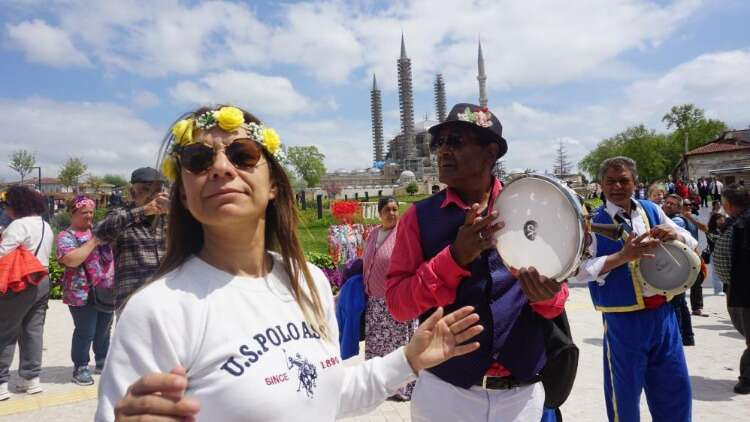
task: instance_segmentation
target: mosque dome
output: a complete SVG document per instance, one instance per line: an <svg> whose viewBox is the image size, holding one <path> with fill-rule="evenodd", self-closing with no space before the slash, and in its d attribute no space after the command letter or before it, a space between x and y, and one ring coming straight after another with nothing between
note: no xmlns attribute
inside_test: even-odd
<svg viewBox="0 0 750 422"><path fill-rule="evenodd" d="M416 177L414 173L412 171L406 170L400 174L400 175L398 180L401 185L409 183L416 181Z"/></svg>

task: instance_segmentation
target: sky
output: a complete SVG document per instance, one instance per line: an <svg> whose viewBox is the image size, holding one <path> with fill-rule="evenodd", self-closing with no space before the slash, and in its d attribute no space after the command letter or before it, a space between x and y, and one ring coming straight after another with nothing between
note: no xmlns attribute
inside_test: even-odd
<svg viewBox="0 0 750 422"><path fill-rule="evenodd" d="M432 86L437 72L444 75L448 103L478 102L477 41L481 38L486 65L489 107L500 119L509 147L505 160L506 169L552 169L556 147L562 142L574 164L602 140L638 123L659 131L667 131L660 119L674 105L692 103L736 129L750 126L750 2L742 0L588 0L558 1L525 0L463 1L423 0L386 2L366 0L321 2L132 0L104 1L62 0L0 0L0 164L19 148L34 152L44 177L55 177L68 157L80 157L93 175L116 174L127 177L134 168L155 164L158 147L173 121L185 112L205 104L232 103L249 110L278 131L285 146L315 145L324 153L327 170L369 168L372 163L372 137L369 107L373 73L382 91L385 135L388 139L399 132L396 62L403 32L413 71L416 121L436 118ZM6 182L19 179L7 165L0 165L0 178Z"/></svg>

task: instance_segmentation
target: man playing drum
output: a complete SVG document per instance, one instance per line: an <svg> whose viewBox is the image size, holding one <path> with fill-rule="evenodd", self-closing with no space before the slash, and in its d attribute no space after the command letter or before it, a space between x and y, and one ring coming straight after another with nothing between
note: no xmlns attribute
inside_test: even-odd
<svg viewBox="0 0 750 422"><path fill-rule="evenodd" d="M497 159L506 153L507 147L500 122L488 109L469 104L456 104L444 122L431 128L431 148L437 155L440 181L448 185L447 189L415 204L402 217L387 277L386 299L389 310L397 320L406 321L429 316L436 307L445 306L446 311L469 304L474 307L484 331L477 336L481 349L420 374L412 398L412 421L521 421L538 422L542 416L545 393L538 375L546 361L543 326L544 319L554 319L563 312L568 293L567 286L542 276L533 267L512 272L503 265L495 245L494 234L504 226L491 209L501 189L500 181L492 176L492 169Z"/></svg>
<svg viewBox="0 0 750 422"><path fill-rule="evenodd" d="M607 412L610 421L632 422L641 420L639 406L641 393L644 387L650 412L654 421L691 421L691 389L678 324L668 298L641 284L638 280L634 264L641 259L649 259L660 242L680 240L693 250L697 244L689 233L670 220L658 206L647 200L636 200L632 198L637 181L636 163L628 157L616 157L603 161L599 174L607 204L594 212L592 221L596 223L621 223L633 231L627 239L614 241L595 233L588 251L592 258L583 261L576 279L588 282L592 300L597 310L603 312L604 332L604 387Z"/></svg>

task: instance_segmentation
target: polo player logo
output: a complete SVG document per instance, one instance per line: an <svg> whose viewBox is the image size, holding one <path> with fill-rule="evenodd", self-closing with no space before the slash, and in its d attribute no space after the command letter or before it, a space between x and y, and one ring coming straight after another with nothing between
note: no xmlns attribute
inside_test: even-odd
<svg viewBox="0 0 750 422"><path fill-rule="evenodd" d="M313 390L317 387L316 383L317 377L317 370L314 364L312 364L305 358L296 352L295 356L287 358L287 369L292 370L290 369L297 368L298 384L297 393L304 389L304 390L308 398L313 398L314 394ZM286 357L286 350L283 351Z"/></svg>
<svg viewBox="0 0 750 422"><path fill-rule="evenodd" d="M524 234L528 240L533 241L535 240L537 233L537 228L538 224L535 220L530 220L525 223L523 228Z"/></svg>

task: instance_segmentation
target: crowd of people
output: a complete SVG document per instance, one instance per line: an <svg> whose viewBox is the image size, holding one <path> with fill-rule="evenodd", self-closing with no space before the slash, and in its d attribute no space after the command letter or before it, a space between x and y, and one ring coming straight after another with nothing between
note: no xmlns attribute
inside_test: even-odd
<svg viewBox="0 0 750 422"><path fill-rule="evenodd" d="M46 267L55 242L58 261L64 266L63 301L69 307L75 328L71 338L72 382L91 385L90 355L93 347L94 372L101 372L96 420L297 420L303 413L307 419L325 421L366 413L387 399L410 402L412 421L562 421L560 406L571 392L579 359L564 312L569 292L567 281L548 278L534 269L505 266L495 236L505 225L493 206L504 185L491 174L496 161L509 150L498 118L486 108L457 103L444 122L430 128L431 149L438 159L440 179L448 188L412 205L401 217L396 198L382 197L378 204L381 223L368 237L360 270L351 265L347 276L359 271L364 304L365 363L343 367L335 299L325 273L306 262L298 235L295 196L281 162L279 135L251 113L233 106L203 107L182 115L165 136L162 172L149 168L136 169L131 176L131 205L113 210L99 224L93 225L94 201L82 195L70 202L71 223L55 237L41 216L45 207L34 190L15 186L7 192L10 223L2 234L0 259L33 264L26 273L4 276L0 301L0 400L8 399L9 369L16 343L20 348L19 391L40 393L41 342L49 292ZM696 344L689 318L704 315L700 277L690 290L690 313L685 293L673 297L637 282L633 266L665 242L678 241L703 256L715 294L725 295L732 322L747 341L735 393L750 394L750 192L740 184L724 187L718 179L645 185L639 182L636 162L624 156L604 160L598 176L605 203L590 217L595 224L620 224L628 234L620 240L591 232L575 281L587 283L593 304L603 317L603 392L609 421L638 421L643 390L654 420L691 421L692 390L683 347ZM708 225L695 218L695 206L707 208L709 195L714 200ZM700 231L705 233L709 247L698 251Z"/></svg>

